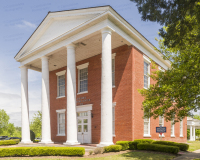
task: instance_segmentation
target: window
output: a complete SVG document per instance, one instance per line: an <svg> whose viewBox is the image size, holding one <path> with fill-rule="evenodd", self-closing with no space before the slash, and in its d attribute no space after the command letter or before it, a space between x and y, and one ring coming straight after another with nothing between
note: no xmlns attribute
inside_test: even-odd
<svg viewBox="0 0 200 160"><path fill-rule="evenodd" d="M150 118L144 118L144 137L151 137L150 134Z"/></svg>
<svg viewBox="0 0 200 160"><path fill-rule="evenodd" d="M144 88L147 88L145 89L149 88L150 84L150 76L149 78L150 70L150 65L151 61L149 60L150 59L145 56L143 56L144 60Z"/></svg>
<svg viewBox="0 0 200 160"><path fill-rule="evenodd" d="M164 124L164 117L163 116L159 116L159 126L162 126L163 128ZM164 137L164 134L161 135ZM159 136L161 136L160 133Z"/></svg>
<svg viewBox="0 0 200 160"><path fill-rule="evenodd" d="M112 59L112 85L114 88L115 84L115 59Z"/></svg>
<svg viewBox="0 0 200 160"><path fill-rule="evenodd" d="M175 137L174 130L174 120L172 120L171 123L171 137Z"/></svg>
<svg viewBox="0 0 200 160"><path fill-rule="evenodd" d="M61 110L57 110L56 113L57 111L57 123L58 121L57 125L57 129L58 127L57 132L57 136L65 136L65 109Z"/></svg>
<svg viewBox="0 0 200 160"><path fill-rule="evenodd" d="M77 66L78 70L78 92L81 93L87 93L88 91L88 67L89 63L87 63Z"/></svg>
<svg viewBox="0 0 200 160"><path fill-rule="evenodd" d="M112 112L112 122L113 132L113 136L115 136L115 110L116 102L113 103Z"/></svg>
<svg viewBox="0 0 200 160"><path fill-rule="evenodd" d="M181 119L180 124L180 137L183 137L183 121Z"/></svg>
<svg viewBox="0 0 200 160"><path fill-rule="evenodd" d="M59 72L56 73L57 77L57 95L58 99L60 97L65 97L65 76L66 70Z"/></svg>

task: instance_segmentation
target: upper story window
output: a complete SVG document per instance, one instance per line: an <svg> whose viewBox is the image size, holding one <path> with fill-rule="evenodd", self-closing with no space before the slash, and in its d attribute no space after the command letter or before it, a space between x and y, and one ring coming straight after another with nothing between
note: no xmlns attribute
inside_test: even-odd
<svg viewBox="0 0 200 160"><path fill-rule="evenodd" d="M77 66L78 70L78 93L87 93L88 91L88 67L89 63L87 63Z"/></svg>
<svg viewBox="0 0 200 160"><path fill-rule="evenodd" d="M150 59L145 56L143 56L144 60L144 88L147 88L145 89L149 88L150 84L150 75L149 77L150 73L150 65L151 61L149 60Z"/></svg>
<svg viewBox="0 0 200 160"><path fill-rule="evenodd" d="M65 76L66 70L59 72L56 73L57 77L57 97L65 97Z"/></svg>
<svg viewBox="0 0 200 160"><path fill-rule="evenodd" d="M112 54L112 86L115 87L115 59L116 53Z"/></svg>

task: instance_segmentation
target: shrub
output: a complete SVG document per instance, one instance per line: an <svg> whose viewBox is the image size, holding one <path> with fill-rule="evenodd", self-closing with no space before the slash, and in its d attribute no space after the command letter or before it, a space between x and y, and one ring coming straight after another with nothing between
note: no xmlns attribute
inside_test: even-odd
<svg viewBox="0 0 200 160"><path fill-rule="evenodd" d="M35 140L34 138L33 142L38 143L41 141L39 140Z"/></svg>
<svg viewBox="0 0 200 160"><path fill-rule="evenodd" d="M133 141L129 141L129 149L132 150L137 150L137 146L138 142Z"/></svg>
<svg viewBox="0 0 200 160"><path fill-rule="evenodd" d="M179 149L183 151L187 151L189 149L189 145L184 143L179 143L168 141L154 141L153 144L160 144L164 145L175 146L179 147Z"/></svg>
<svg viewBox="0 0 200 160"><path fill-rule="evenodd" d="M35 137L35 133L31 130L30 131L30 137L31 141L34 141Z"/></svg>
<svg viewBox="0 0 200 160"><path fill-rule="evenodd" d="M118 151L122 150L122 145L112 145L104 147L104 150L105 154L107 152L120 152Z"/></svg>
<svg viewBox="0 0 200 160"><path fill-rule="evenodd" d="M93 153L93 151L91 149L89 152L89 155L92 155Z"/></svg>
<svg viewBox="0 0 200 160"><path fill-rule="evenodd" d="M155 141L151 139L135 139L134 142L142 143L146 143L151 144Z"/></svg>
<svg viewBox="0 0 200 160"><path fill-rule="evenodd" d="M19 140L3 140L1 141L0 142L0 146L3 145L14 145L19 143Z"/></svg>
<svg viewBox="0 0 200 160"><path fill-rule="evenodd" d="M103 147L99 147L94 150L94 154L102 154L104 152L104 148Z"/></svg>
<svg viewBox="0 0 200 160"><path fill-rule="evenodd" d="M137 145L137 148L140 150L148 150L157 151L171 153L177 154L179 151L179 147L173 146L162 145L158 144L153 144L141 143Z"/></svg>
<svg viewBox="0 0 200 160"><path fill-rule="evenodd" d="M18 139L11 139L16 142L17 145L20 141L19 139Z"/></svg>
<svg viewBox="0 0 200 160"><path fill-rule="evenodd" d="M129 141L118 141L117 140L116 145L121 145L122 147L121 151L122 150L128 150L129 148Z"/></svg>
<svg viewBox="0 0 200 160"><path fill-rule="evenodd" d="M85 153L85 149L81 147L14 147L12 148L0 148L0 157L6 157L23 156L83 156Z"/></svg>

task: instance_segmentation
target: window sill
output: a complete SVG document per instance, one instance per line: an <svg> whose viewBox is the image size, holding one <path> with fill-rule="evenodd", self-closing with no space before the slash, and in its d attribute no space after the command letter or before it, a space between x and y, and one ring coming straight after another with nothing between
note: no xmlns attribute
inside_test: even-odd
<svg viewBox="0 0 200 160"><path fill-rule="evenodd" d="M113 135L113 137L116 137L116 135Z"/></svg>
<svg viewBox="0 0 200 160"><path fill-rule="evenodd" d="M88 93L88 91L83 91L85 92L80 92L76 94L78 95Z"/></svg>
<svg viewBox="0 0 200 160"><path fill-rule="evenodd" d="M175 138L175 135L171 135L171 138Z"/></svg>
<svg viewBox="0 0 200 160"><path fill-rule="evenodd" d="M151 135L143 135L143 137L151 137Z"/></svg>
<svg viewBox="0 0 200 160"><path fill-rule="evenodd" d="M145 89L149 89L150 88L142 87Z"/></svg>
<svg viewBox="0 0 200 160"><path fill-rule="evenodd" d="M114 88L115 88L115 84L114 86L111 87Z"/></svg>
<svg viewBox="0 0 200 160"><path fill-rule="evenodd" d="M58 134L55 136L65 136L65 134Z"/></svg>
<svg viewBox="0 0 200 160"><path fill-rule="evenodd" d="M180 135L181 138L183 138L183 135Z"/></svg>
<svg viewBox="0 0 200 160"><path fill-rule="evenodd" d="M64 98L66 96L58 96L60 97L56 97L56 99Z"/></svg>

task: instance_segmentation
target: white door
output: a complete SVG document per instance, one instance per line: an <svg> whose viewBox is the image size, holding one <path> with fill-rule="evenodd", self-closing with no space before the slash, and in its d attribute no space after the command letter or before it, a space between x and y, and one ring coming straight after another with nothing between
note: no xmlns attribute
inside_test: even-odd
<svg viewBox="0 0 200 160"><path fill-rule="evenodd" d="M91 143L91 139L90 135L91 137L90 131L91 133L91 125L90 120L91 122L91 117L88 116L88 111L84 112L78 112L77 115L78 135L78 142L81 143Z"/></svg>

